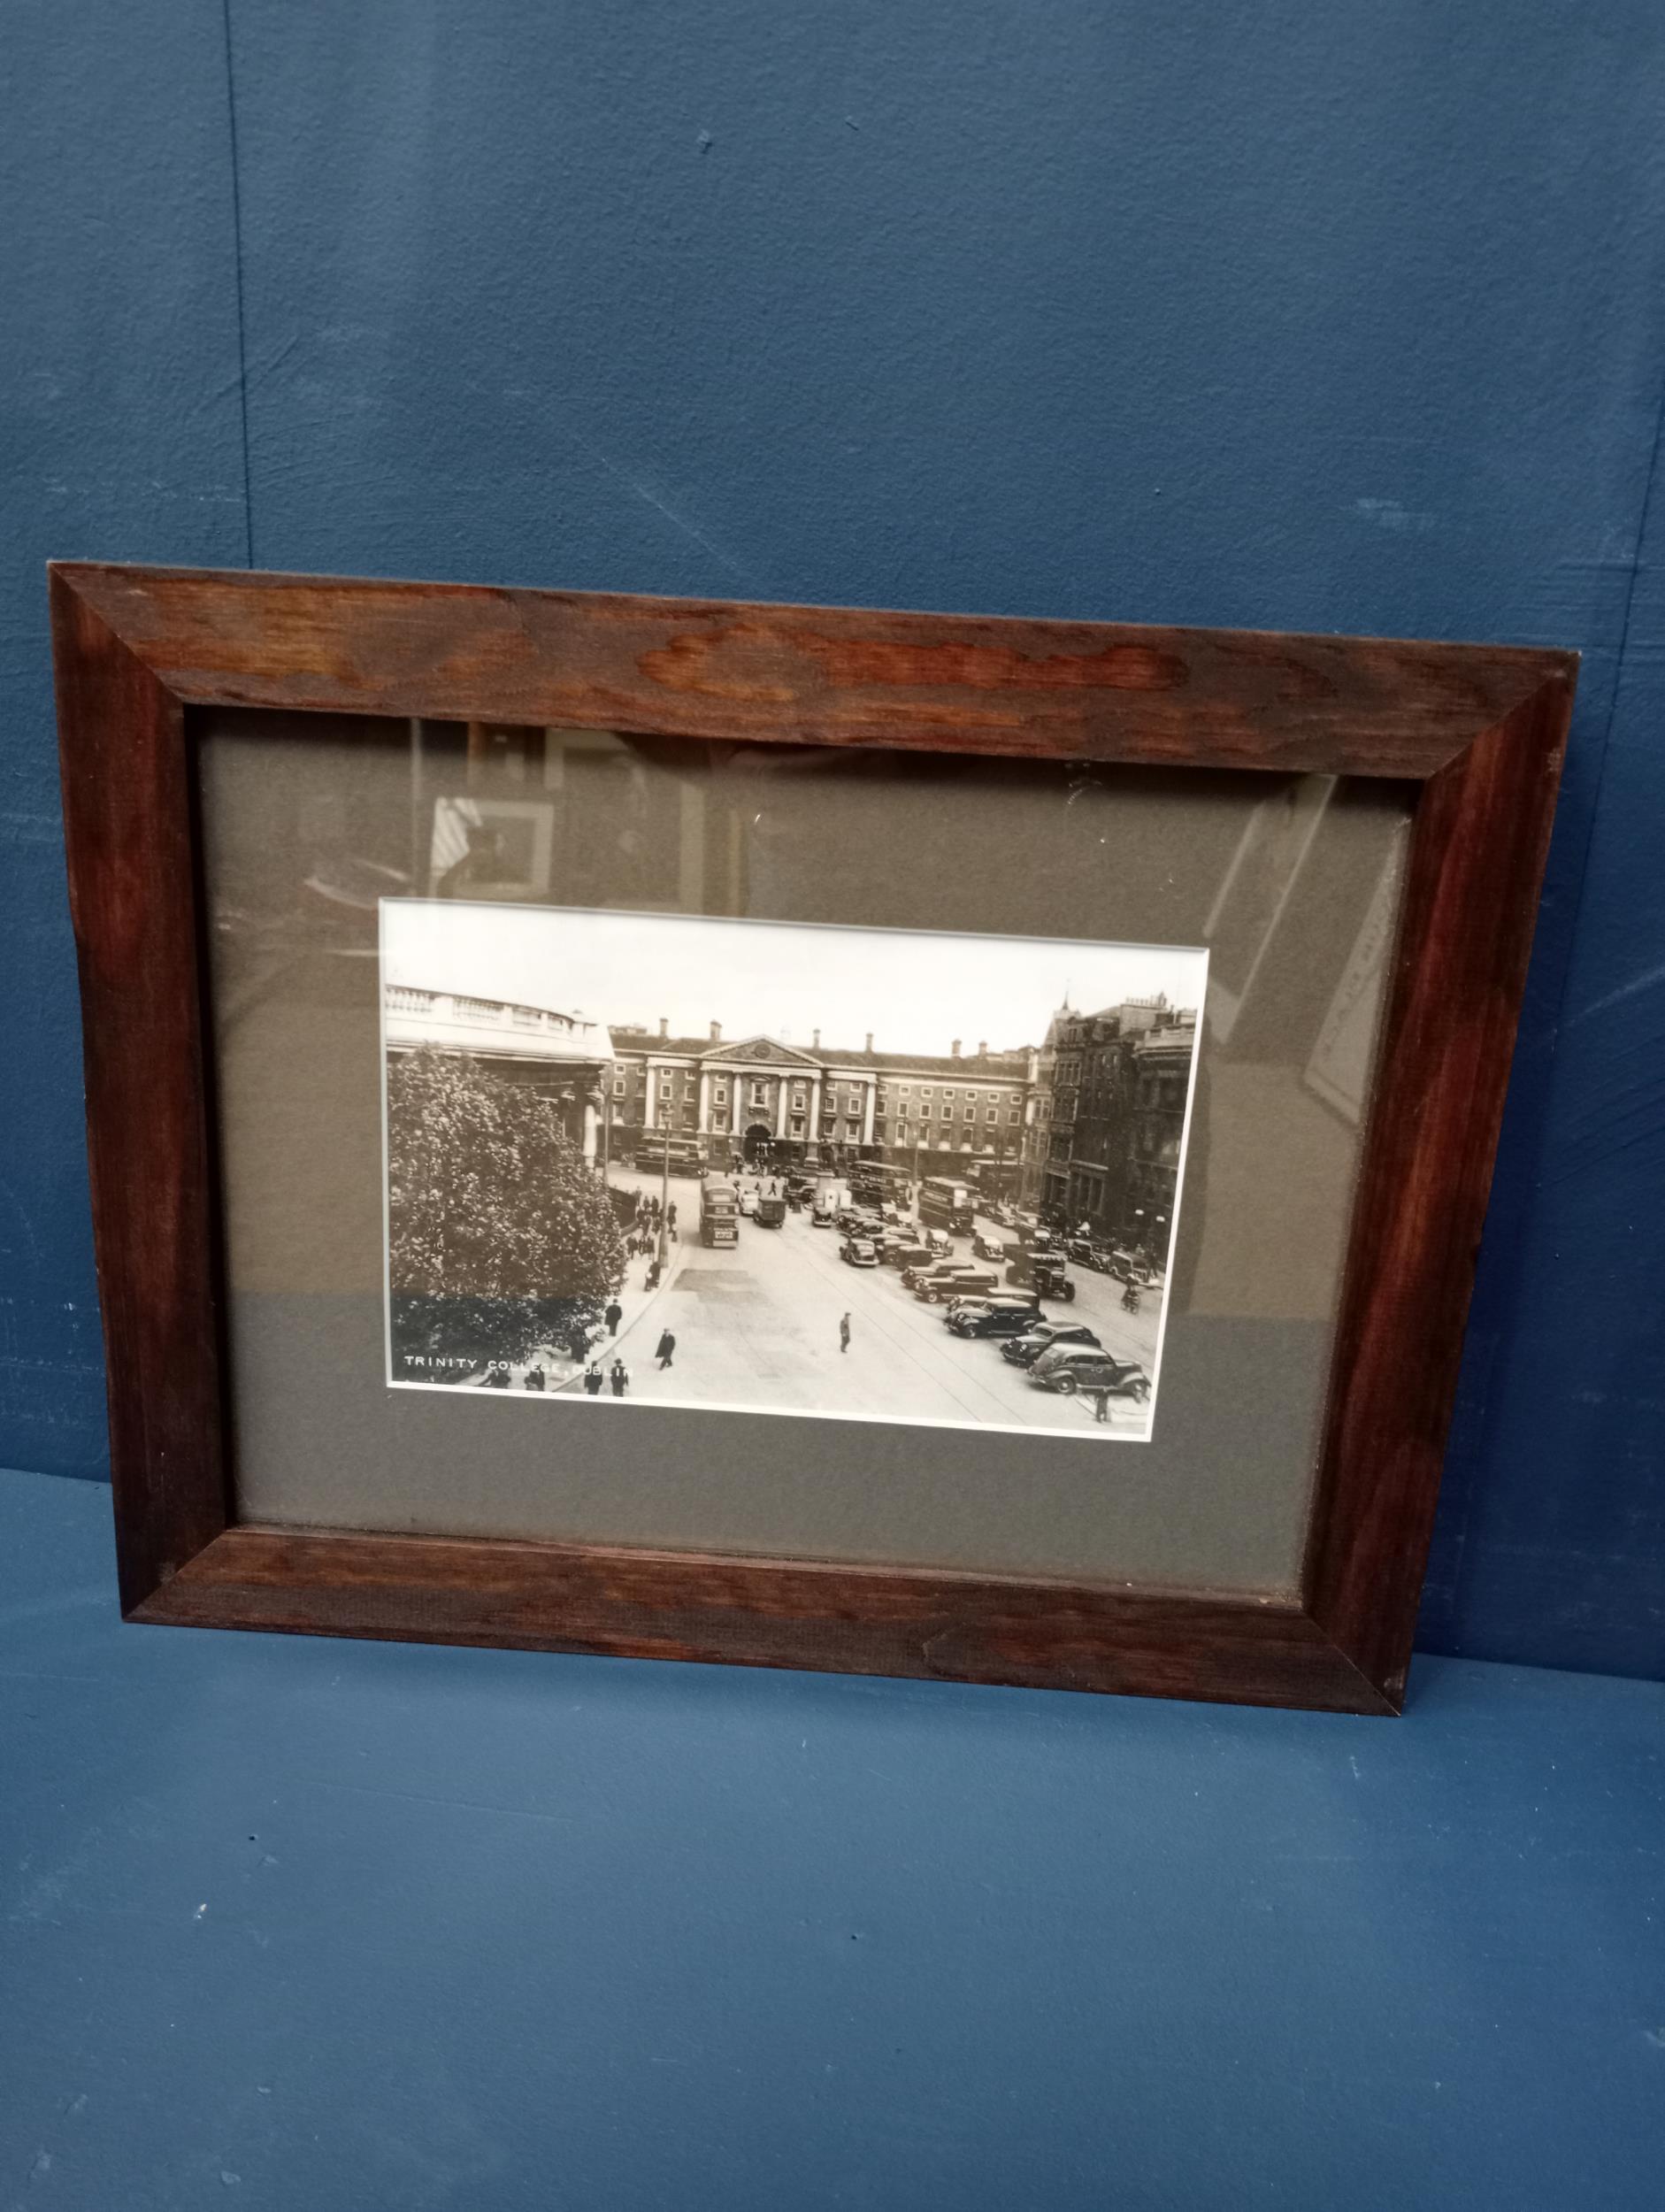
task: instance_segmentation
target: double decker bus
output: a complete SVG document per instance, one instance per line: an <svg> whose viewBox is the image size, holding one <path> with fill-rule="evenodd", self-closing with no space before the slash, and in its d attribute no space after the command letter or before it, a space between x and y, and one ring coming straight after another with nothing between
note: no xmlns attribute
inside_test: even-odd
<svg viewBox="0 0 1665 2212"><path fill-rule="evenodd" d="M918 1202L918 1215L922 1225L943 1230L950 1233L970 1234L973 1226L972 1188L965 1180L951 1178L928 1178L921 1183Z"/></svg>
<svg viewBox="0 0 1665 2212"><path fill-rule="evenodd" d="M708 1248L735 1246L738 1242L739 1206L737 1187L731 1181L712 1179L704 1184L701 1195L701 1242Z"/></svg>
<svg viewBox="0 0 1665 2212"><path fill-rule="evenodd" d="M852 1195L871 1205L894 1203L909 1179L906 1168L875 1160L860 1160L850 1168L848 1179Z"/></svg>

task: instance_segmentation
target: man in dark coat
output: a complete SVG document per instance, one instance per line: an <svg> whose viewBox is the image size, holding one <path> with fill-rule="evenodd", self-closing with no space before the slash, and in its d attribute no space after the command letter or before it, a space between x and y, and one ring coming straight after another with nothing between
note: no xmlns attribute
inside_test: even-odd
<svg viewBox="0 0 1665 2212"><path fill-rule="evenodd" d="M846 1310L841 1317L840 1325L840 1340L841 1354L848 1353L851 1339L851 1323L849 1312Z"/></svg>
<svg viewBox="0 0 1665 2212"><path fill-rule="evenodd" d="M625 1396L629 1382L629 1372L621 1357L616 1357L610 1371L611 1394L617 1399Z"/></svg>
<svg viewBox="0 0 1665 2212"><path fill-rule="evenodd" d="M528 1370L523 1379L523 1388L531 1392L542 1393L546 1387L545 1373L541 1365L534 1363Z"/></svg>
<svg viewBox="0 0 1665 2212"><path fill-rule="evenodd" d="M593 1361L587 1366L583 1379L583 1387L587 1395L593 1398L600 1394L604 1386L604 1377L599 1363Z"/></svg>
<svg viewBox="0 0 1665 2212"><path fill-rule="evenodd" d="M672 1363L676 1342L675 1335L667 1329L662 1333L656 1348L656 1356L661 1371L670 1368Z"/></svg>
<svg viewBox="0 0 1665 2212"><path fill-rule="evenodd" d="M610 1336L616 1336L622 1318L622 1308L616 1298L606 1307L604 1318Z"/></svg>

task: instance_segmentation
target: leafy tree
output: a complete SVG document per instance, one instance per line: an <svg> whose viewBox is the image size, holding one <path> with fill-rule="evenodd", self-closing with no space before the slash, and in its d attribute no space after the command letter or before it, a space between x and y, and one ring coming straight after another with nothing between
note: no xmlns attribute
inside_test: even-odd
<svg viewBox="0 0 1665 2212"><path fill-rule="evenodd" d="M625 1257L612 1204L602 1182L563 1131L550 1104L524 1086L487 1075L476 1064L425 1048L389 1062L387 1081L389 1265L394 1345L401 1363L431 1379L463 1379L470 1368L491 1358L516 1362L551 1341L579 1352L624 1270Z"/></svg>

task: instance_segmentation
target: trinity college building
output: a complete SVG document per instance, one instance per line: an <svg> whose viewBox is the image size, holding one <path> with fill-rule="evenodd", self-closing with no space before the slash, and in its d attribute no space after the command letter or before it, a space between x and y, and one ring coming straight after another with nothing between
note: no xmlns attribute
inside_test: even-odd
<svg viewBox="0 0 1665 2212"><path fill-rule="evenodd" d="M682 1160L722 1168L742 1165L849 1167L857 1158L880 1159L918 1176L952 1168L991 1194L1047 1208L1055 1217L1164 1250L1173 1208L1197 1016L1157 997L1084 1013L1065 1006L1052 1017L1042 1045L966 1054L957 1040L945 1056L876 1051L871 1032L860 1049L823 1047L818 1030L805 1048L761 1034L727 1042L716 1021L704 1037L672 1037L663 1020L656 1032L494 999L390 986L384 994L384 1046L390 1058L420 1048L464 1056L486 1071L531 1088L547 1099L587 1160L653 1166L666 1145Z"/></svg>
<svg viewBox="0 0 1665 2212"><path fill-rule="evenodd" d="M907 1164L917 1151L967 1153L993 1168L1008 1163L1016 1187L1037 1056L1032 1048L991 1053L984 1041L968 1056L956 1041L949 1056L932 1056L875 1051L871 1033L861 1048L824 1048L817 1030L806 1048L762 1036L725 1043L715 1021L704 1038L679 1038L615 1025L609 1106L612 1148L628 1153L653 1132L693 1142L710 1164L817 1163L841 1164L864 1154Z"/></svg>

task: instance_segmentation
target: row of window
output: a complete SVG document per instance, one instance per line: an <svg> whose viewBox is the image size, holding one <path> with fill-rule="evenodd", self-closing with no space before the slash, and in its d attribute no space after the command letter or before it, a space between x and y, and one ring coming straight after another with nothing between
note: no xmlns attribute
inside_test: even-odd
<svg viewBox="0 0 1665 2212"><path fill-rule="evenodd" d="M875 1096L881 1109L889 1102L898 1110L929 1110L913 1106L913 1086L879 1084ZM645 1072L638 1067L628 1076L615 1070L614 1094L624 1095L630 1081L640 1090L645 1083ZM756 1107L767 1103L769 1090L768 1079L749 1079L749 1103ZM963 1096L971 1104L987 1103L991 1095L986 1087L964 1087ZM673 1074L660 1070L657 1087L660 1095L672 1094L677 1079ZM862 1093L853 1090L847 1094L845 1110L856 1114L863 1110ZM727 1082L719 1079L714 1082L712 1095L717 1103L727 1102ZM695 1094L698 1078L686 1074L681 1078L683 1096ZM804 1090L794 1090L793 1110L803 1110L808 1103ZM951 1104L959 1094L954 1086L942 1086L943 1102ZM925 1084L918 1087L921 1099L935 1099L937 1086ZM1008 1105L1020 1104L1022 1093L1014 1089L1002 1094ZM836 1103L837 1093L829 1087L826 1095L829 1102Z"/></svg>

